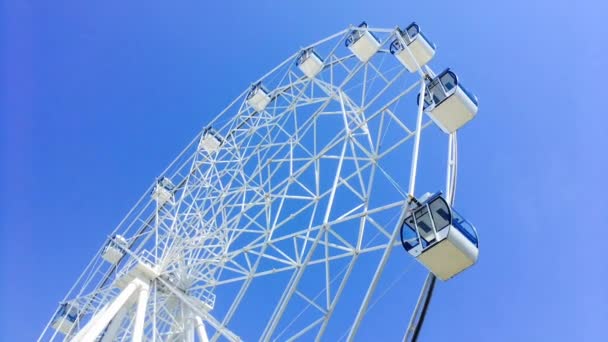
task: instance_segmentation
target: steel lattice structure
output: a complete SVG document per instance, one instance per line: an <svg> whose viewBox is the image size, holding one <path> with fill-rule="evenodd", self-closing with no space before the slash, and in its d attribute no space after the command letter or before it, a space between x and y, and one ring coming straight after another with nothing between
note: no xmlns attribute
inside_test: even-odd
<svg viewBox="0 0 608 342"><path fill-rule="evenodd" d="M110 236L124 236L127 246L119 261L111 264L102 258L107 242L100 249L62 302L76 308L76 322L65 335L53 329L51 320L39 340L178 340L259 339L263 340L320 339L332 324L343 325L344 319L334 320L334 314L340 309L345 291L352 292L348 305L355 303L347 325L336 328L352 339L356 334L393 247L399 244L395 238L415 186L420 143L426 147L421 162L444 175L439 181L428 181L433 186L445 182L448 136L430 128L428 148L420 132L433 124L416 102L419 91L425 91L421 74L408 72L388 51L388 43L396 37L396 29L367 28L382 42L379 50L368 62L362 62L343 45L351 27L307 47L312 48L323 58L323 70L313 78L305 77L295 64L297 52L260 79L272 101L260 112L247 103L248 88L203 129L160 176L171 181L170 195L163 200L150 196L156 185L151 186ZM217 149L205 148L204 140L212 133L220 145ZM447 164L448 181L454 173L454 164Z"/></svg>

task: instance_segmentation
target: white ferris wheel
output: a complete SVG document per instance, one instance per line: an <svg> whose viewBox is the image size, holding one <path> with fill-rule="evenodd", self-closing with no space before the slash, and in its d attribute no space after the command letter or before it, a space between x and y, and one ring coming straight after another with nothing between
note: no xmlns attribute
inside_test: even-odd
<svg viewBox="0 0 608 342"><path fill-rule="evenodd" d="M404 28L371 28L362 22L299 50L250 86L204 128L157 179L105 241L51 317L39 340L106 341L327 340L353 340L360 329L388 260L398 254L419 262L430 271L404 337L411 338L437 277L445 281L477 262L478 250L477 231L451 207L455 192L457 160L456 131L475 116L478 103L449 69L436 75L427 64L435 54L435 47L414 23Z"/></svg>

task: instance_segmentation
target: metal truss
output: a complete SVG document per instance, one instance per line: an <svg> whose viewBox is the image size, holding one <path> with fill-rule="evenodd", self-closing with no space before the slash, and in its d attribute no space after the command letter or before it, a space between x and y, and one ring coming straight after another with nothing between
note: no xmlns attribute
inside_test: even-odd
<svg viewBox="0 0 608 342"><path fill-rule="evenodd" d="M388 53L387 45L395 36L395 29L369 28L383 45L372 59L362 64L343 44L349 28L309 46L324 58L324 69L310 80L293 65L298 53L291 56L259 80L268 89L272 102L262 111L256 111L246 101L247 89L205 127L161 175L176 184L171 200L161 203L150 198L151 186L113 232L126 237L129 245L122 260L114 266L101 258L105 242L62 302L76 304L80 311L72 331L66 335L56 332L49 323L39 340L86 340L85 335L102 340L242 340L294 340L300 338L320 340L334 323L352 340L362 322L392 249L397 243L395 238L409 199L414 193L422 131L431 125L416 104L416 96L423 87L418 74L411 74ZM359 294L348 298L349 304L359 303L345 327L343 318L333 319L343 302L345 288ZM200 147L210 127L221 140L221 146L216 152ZM428 153L438 153L427 162L445 170L444 160L429 142ZM367 257L372 257L373 266L357 267ZM352 282L355 273L359 280L367 274L366 282Z"/></svg>

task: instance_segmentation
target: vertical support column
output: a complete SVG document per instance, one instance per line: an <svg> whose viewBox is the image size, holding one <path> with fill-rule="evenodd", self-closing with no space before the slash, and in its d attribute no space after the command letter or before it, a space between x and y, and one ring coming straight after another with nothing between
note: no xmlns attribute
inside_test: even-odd
<svg viewBox="0 0 608 342"><path fill-rule="evenodd" d="M209 342L206 330L202 318L199 316L195 316L195 322L196 326L195 328L198 336L199 342Z"/></svg>
<svg viewBox="0 0 608 342"><path fill-rule="evenodd" d="M140 342L143 340L143 336L145 320L147 305L149 297L149 284L141 282L141 283L138 295L138 300L136 313L135 320L133 328L132 341L135 342Z"/></svg>
<svg viewBox="0 0 608 342"><path fill-rule="evenodd" d="M193 314L191 309L186 305L182 304L183 310L182 308L182 313L183 317L182 318L184 326L183 327L183 334L182 332L184 342L194 342L194 329L195 323Z"/></svg>
<svg viewBox="0 0 608 342"><path fill-rule="evenodd" d="M119 331L121 324L124 319L124 317L128 311L126 306L123 306L109 324L108 328L102 338L101 342L110 342L114 341L116 336Z"/></svg>
<svg viewBox="0 0 608 342"><path fill-rule="evenodd" d="M99 314L92 318L89 324L91 328L84 329L76 335L72 341L94 341L121 309L127 305L132 296L141 284L141 282L137 280L132 280L116 298L108 308Z"/></svg>
<svg viewBox="0 0 608 342"><path fill-rule="evenodd" d="M83 336L90 328L92 324L93 320L92 318L91 320L78 331L74 331L70 332L77 335L75 336ZM111 302L109 302L104 305L95 315L96 317L102 315L106 310L107 312L109 305L110 307Z"/></svg>
<svg viewBox="0 0 608 342"><path fill-rule="evenodd" d="M362 304L360 307L352 327L346 340L352 342L355 336L367 309L376 288L381 275L394 246L394 242L397 238L399 233L401 224L405 217L406 211L409 207L408 203L405 203L402 214L393 231L393 232L374 275L371 283L366 293ZM422 128L422 123L424 99L426 88L425 80L421 78L421 84L420 97L416 127L416 132L413 151L408 194L410 198L414 198L418 160L420 139Z"/></svg>

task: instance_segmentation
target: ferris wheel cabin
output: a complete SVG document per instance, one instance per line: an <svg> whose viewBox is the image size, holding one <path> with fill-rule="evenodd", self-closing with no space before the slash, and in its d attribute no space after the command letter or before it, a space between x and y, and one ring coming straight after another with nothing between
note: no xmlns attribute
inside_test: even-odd
<svg viewBox="0 0 608 342"><path fill-rule="evenodd" d="M362 22L358 27L350 32L345 41L345 46L353 52L361 62L366 62L379 50L381 45L377 38L367 29L368 26L366 22Z"/></svg>
<svg viewBox="0 0 608 342"><path fill-rule="evenodd" d="M431 272L441 280L447 280L475 264L478 258L478 239L476 230L473 225L466 220L452 208L448 204L440 193L425 195L410 215L403 221L401 229L401 241L404 249L421 263Z"/></svg>
<svg viewBox="0 0 608 342"><path fill-rule="evenodd" d="M103 259L111 264L117 264L121 260L124 255L124 250L128 249L128 242L123 236L119 235L114 235L108 242L104 248L102 255Z"/></svg>
<svg viewBox="0 0 608 342"><path fill-rule="evenodd" d="M424 110L439 127L446 133L452 133L462 127L474 117L478 110L478 101L476 97L465 89L459 82L457 75L448 68L437 76L426 81L426 88L424 100Z"/></svg>
<svg viewBox="0 0 608 342"><path fill-rule="evenodd" d="M411 73L415 72L421 67L427 64L434 56L436 48L423 34L418 26L415 22L411 24L404 30L397 28L397 38L390 44L390 51Z"/></svg>
<svg viewBox="0 0 608 342"><path fill-rule="evenodd" d="M64 334L69 334L72 330L75 324L79 314L79 309L75 304L64 303L60 305L59 309L51 322L51 326L58 331Z"/></svg>
<svg viewBox="0 0 608 342"><path fill-rule="evenodd" d="M157 205L161 206L172 199L175 188L174 184L173 184L169 178L165 177L160 177L157 181L152 192L152 198L157 201Z"/></svg>
<svg viewBox="0 0 608 342"><path fill-rule="evenodd" d="M218 151L223 143L223 139L220 134L210 127L207 127L203 133L203 135L199 145L199 149L202 149L210 153Z"/></svg>
<svg viewBox="0 0 608 342"><path fill-rule="evenodd" d="M296 66L309 78L314 78L323 68L323 61L319 55L311 48L309 48L302 51L296 60Z"/></svg>
<svg viewBox="0 0 608 342"><path fill-rule="evenodd" d="M269 92L264 88L260 81L252 86L250 91L247 96L246 101L256 112L263 112L267 106L271 101L271 97L269 96Z"/></svg>

